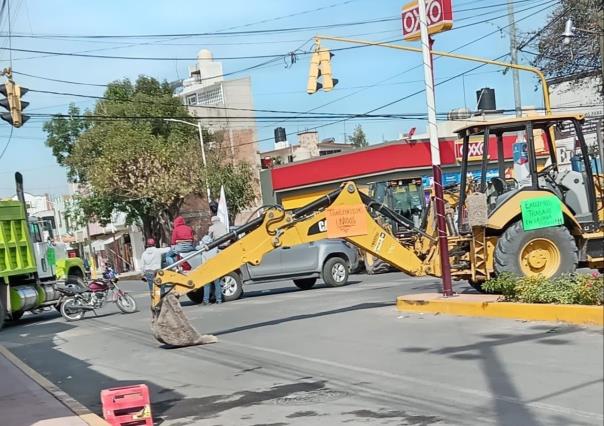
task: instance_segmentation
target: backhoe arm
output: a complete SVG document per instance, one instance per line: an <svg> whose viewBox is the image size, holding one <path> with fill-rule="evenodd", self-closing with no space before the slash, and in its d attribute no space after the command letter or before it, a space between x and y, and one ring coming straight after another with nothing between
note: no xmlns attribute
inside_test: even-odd
<svg viewBox="0 0 604 426"><path fill-rule="evenodd" d="M290 247L300 244L328 238L343 238L358 247L387 262L410 275L417 276L439 273L433 270L431 259L420 259L412 247L406 247L372 218L366 207L374 200L360 193L354 183L348 181L339 189L295 211L287 212L278 207L269 208L261 218L256 219L236 231L222 237L207 247L212 248L235 239L229 246L186 275L169 270L161 270L155 278L151 304L155 307L161 302L160 289L161 285L171 285L173 293L184 294L210 283L240 268L243 264L258 265L265 254L279 247Z"/></svg>

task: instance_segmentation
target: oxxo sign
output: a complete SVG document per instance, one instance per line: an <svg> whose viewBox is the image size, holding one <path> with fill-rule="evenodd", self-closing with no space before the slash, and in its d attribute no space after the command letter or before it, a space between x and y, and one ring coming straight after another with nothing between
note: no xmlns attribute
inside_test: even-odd
<svg viewBox="0 0 604 426"><path fill-rule="evenodd" d="M451 29L453 25L452 0L426 0L426 9L428 29L429 34L433 34ZM420 23L418 5L417 0L402 7L402 23L404 39L408 41L420 40Z"/></svg>
<svg viewBox="0 0 604 426"><path fill-rule="evenodd" d="M468 148L468 159L471 161L482 159L483 153L483 149L484 145L482 136L474 138L470 138ZM463 140L457 140L455 143L455 154L457 161L462 161L463 155Z"/></svg>

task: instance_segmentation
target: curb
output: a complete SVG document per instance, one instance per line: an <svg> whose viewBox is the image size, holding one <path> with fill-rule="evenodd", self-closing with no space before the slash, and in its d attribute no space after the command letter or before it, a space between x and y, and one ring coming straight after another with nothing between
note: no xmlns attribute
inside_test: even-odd
<svg viewBox="0 0 604 426"><path fill-rule="evenodd" d="M76 400L60 389L40 374L24 363L5 347L0 344L0 355L4 356L7 360L29 377L60 402L86 423L91 426L110 426L107 422L99 416L93 413Z"/></svg>
<svg viewBox="0 0 604 426"><path fill-rule="evenodd" d="M526 303L502 302L497 301L498 296L466 294L446 298L439 294L418 294L397 297L397 310L405 312L428 313L439 313L475 317L487 317L537 321L547 321L562 322L580 325L604 325L604 306L532 304Z"/></svg>

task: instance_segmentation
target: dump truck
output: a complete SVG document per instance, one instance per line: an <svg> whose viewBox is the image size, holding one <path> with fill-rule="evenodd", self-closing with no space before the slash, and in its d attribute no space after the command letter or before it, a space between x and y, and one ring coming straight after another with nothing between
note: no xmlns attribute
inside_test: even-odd
<svg viewBox="0 0 604 426"><path fill-rule="evenodd" d="M574 114L554 114L473 122L458 130L458 137L463 140L460 183L445 192L445 206L451 276L455 279L468 281L479 290L486 280L504 272L522 276L542 276L551 277L574 272L578 266L604 270L604 176L593 174L590 158L582 130L583 116ZM353 181L348 183L300 208L288 211L277 205L266 208L261 215L189 256L200 255L203 250L230 244L216 256L185 274L172 269L179 263L157 272L151 294L153 315L152 330L157 341L173 346L183 346L216 342L215 336L200 334L189 324L179 304L178 296L197 289L237 269L243 264L258 265L265 254L281 246L289 247L326 238L342 238L368 253L412 276L442 276L433 198L418 221L410 219L359 190ZM583 171L564 169L557 163L555 137L564 130L576 143L584 159ZM504 136L513 135L525 141L526 171L525 176L509 177L504 157ZM483 141L479 178L468 178L469 142L478 138ZM408 231L396 236L380 217ZM498 173L487 180L487 168L495 166ZM536 150L536 137L544 144Z"/></svg>
<svg viewBox="0 0 604 426"><path fill-rule="evenodd" d="M23 191L23 181L21 173L15 175L17 186L17 200L0 200L0 330L6 319L17 321L26 311L37 312L49 308L56 308L61 296L57 288L62 285L84 286L85 272L82 260L76 257L69 258L62 243L55 245L43 238L43 223L36 217L28 216Z"/></svg>

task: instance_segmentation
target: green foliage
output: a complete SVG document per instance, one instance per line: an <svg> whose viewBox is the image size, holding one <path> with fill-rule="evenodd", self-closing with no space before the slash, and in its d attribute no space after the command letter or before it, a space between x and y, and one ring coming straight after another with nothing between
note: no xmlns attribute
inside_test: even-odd
<svg viewBox="0 0 604 426"><path fill-rule="evenodd" d="M67 117L54 117L44 125L48 144L60 165L67 167L69 180L83 184L83 192L75 198L68 212L70 223L83 225L88 220L98 221L102 225L108 224L116 211L127 213L128 222L142 224L145 235L167 240L173 219L178 214L186 196L193 194L205 194L206 178L214 195L218 197L220 186L224 185L230 212L234 216L254 201L253 183L254 173L252 166L245 163L233 163L227 153L220 149L221 133L211 134L204 130L204 139L209 145L213 142L218 147L209 150L209 173L203 168L196 127L163 120L170 117L181 119L189 117L188 111L173 94L169 84L146 76L141 76L133 83L127 79L109 83L102 99L96 103L92 112L86 111L83 115L77 107L70 105Z"/></svg>
<svg viewBox="0 0 604 426"><path fill-rule="evenodd" d="M365 132L363 130L361 125L357 125L354 130L352 135L348 137L348 141L354 146L358 148L360 148L365 147L369 145L367 141Z"/></svg>
<svg viewBox="0 0 604 426"><path fill-rule="evenodd" d="M565 275L551 279L547 279L540 276L519 278L509 273L504 273L495 278L484 283L482 287L485 291L502 294L505 300L530 303L574 304L591 305L602 305L604 301L604 277L596 273L589 275L585 274Z"/></svg>
<svg viewBox="0 0 604 426"><path fill-rule="evenodd" d="M495 278L488 281L481 285L483 290L489 293L494 293L503 295L506 300L511 300L516 293L515 289L518 279L517 277L510 273L504 272Z"/></svg>
<svg viewBox="0 0 604 426"><path fill-rule="evenodd" d="M228 150L222 147L222 134L214 134L210 136L214 139L215 145L208 158L208 168L207 177L212 198L218 201L221 186L224 186L225 195L229 211L230 219L233 222L237 214L254 203L256 197L253 184L256 179L253 166L245 162L240 162L234 163L228 160Z"/></svg>

